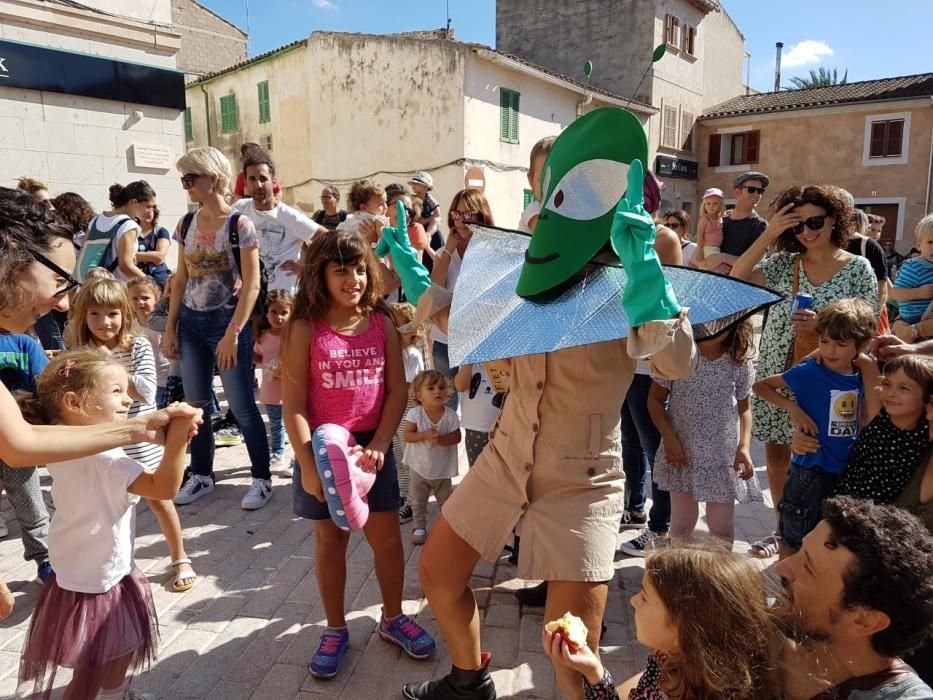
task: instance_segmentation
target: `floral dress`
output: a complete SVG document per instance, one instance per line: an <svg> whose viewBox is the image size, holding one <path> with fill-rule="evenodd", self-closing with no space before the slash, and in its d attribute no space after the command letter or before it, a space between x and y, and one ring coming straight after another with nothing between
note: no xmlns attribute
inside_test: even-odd
<svg viewBox="0 0 933 700"><path fill-rule="evenodd" d="M793 336L793 328L789 321L792 302L794 266L798 255L786 252L780 252L760 262L757 267L763 274L766 286L789 297L770 308L762 336L757 371L759 379L783 373L788 352ZM801 265L798 293L807 293L813 296L812 309L817 312L834 300L859 297L876 308L878 297L877 279L867 259L855 255L846 265L827 281L817 286L810 283ZM786 412L755 395L752 400L753 418L753 436L763 443L790 444L795 429Z"/></svg>

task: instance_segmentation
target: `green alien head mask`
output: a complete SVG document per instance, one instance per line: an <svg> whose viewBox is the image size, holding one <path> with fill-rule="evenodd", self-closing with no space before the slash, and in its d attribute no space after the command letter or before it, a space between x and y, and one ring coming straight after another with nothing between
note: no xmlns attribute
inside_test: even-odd
<svg viewBox="0 0 933 700"><path fill-rule="evenodd" d="M517 285L517 295L527 298L542 295L567 282L607 243L616 208L626 189L629 165L634 159L647 162L647 139L643 126L632 113L618 108L599 108L576 120L558 136L547 158L542 175L543 204Z"/></svg>

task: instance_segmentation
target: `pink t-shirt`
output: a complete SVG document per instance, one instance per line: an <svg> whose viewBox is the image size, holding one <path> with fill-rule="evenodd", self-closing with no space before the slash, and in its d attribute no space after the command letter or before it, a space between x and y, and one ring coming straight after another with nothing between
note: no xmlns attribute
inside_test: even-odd
<svg viewBox="0 0 933 700"><path fill-rule="evenodd" d="M314 339L310 352L310 366L306 408L311 430L325 423L337 424L352 432L367 432L378 428L385 396L384 372L385 368L385 331L383 315L377 312L371 315L369 328L362 334L354 336L337 333L325 322L318 320L313 323Z"/></svg>
<svg viewBox="0 0 933 700"><path fill-rule="evenodd" d="M262 378L259 394L260 401L266 405L282 405L282 393L281 378L273 376L273 370L279 367L280 359L281 335L274 335L266 330L254 344L254 354L261 356Z"/></svg>

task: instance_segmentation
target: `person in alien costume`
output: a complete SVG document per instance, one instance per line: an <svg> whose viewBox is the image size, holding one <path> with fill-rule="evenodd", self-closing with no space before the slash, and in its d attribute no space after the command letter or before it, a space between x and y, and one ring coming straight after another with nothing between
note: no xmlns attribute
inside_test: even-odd
<svg viewBox="0 0 933 700"><path fill-rule="evenodd" d="M440 680L406 684L404 697L419 700L493 700L497 695L489 670L490 655L481 651L479 612L468 582L480 558L495 562L519 520L522 536L518 577L550 581L544 620L556 619L568 611L582 618L589 631L588 644L596 651L615 551L624 484L621 466L620 411L638 359L647 359L655 375L672 379L688 377L696 366L696 349L691 324L653 250L655 226L642 204L647 143L643 127L630 112L605 107L576 120L558 137L544 167L544 202L533 237L492 228L476 227L453 295L433 285L411 252L404 226L385 230L376 255L390 252L409 299L418 302L418 321L428 317L442 325L449 316L452 362L477 362L512 357L512 371L508 394L487 446L446 504L422 552L419 577L445 639L453 668ZM741 288L724 307L705 310L704 320L720 331L722 318L739 319L778 299L762 289L706 273L676 269L687 297L708 296L709 284ZM559 668L557 682L567 698L583 698L581 675ZM753 302L738 300L748 289L756 294ZM609 264L591 263L596 255Z"/></svg>

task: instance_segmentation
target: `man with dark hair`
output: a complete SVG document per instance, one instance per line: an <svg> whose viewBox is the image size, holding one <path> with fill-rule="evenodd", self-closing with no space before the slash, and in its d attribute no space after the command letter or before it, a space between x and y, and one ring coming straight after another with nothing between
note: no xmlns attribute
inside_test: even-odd
<svg viewBox="0 0 933 700"><path fill-rule="evenodd" d="M784 591L776 609L796 643L785 659L789 697L851 700L877 698L888 700L931 700L933 692L901 658L933 636L933 538L918 518L898 508L845 497L834 497L823 504L823 520L804 538L801 550L776 565Z"/></svg>
<svg viewBox="0 0 933 700"><path fill-rule="evenodd" d="M247 159L254 155L258 157L268 159L269 157L265 150L259 144L252 142L246 142L241 145L240 150L240 159L241 165L245 163ZM251 196L245 176L245 169L241 168L240 172L238 173L234 189L237 198L242 198ZM279 195L281 191L281 186L277 180L274 186L274 195Z"/></svg>

